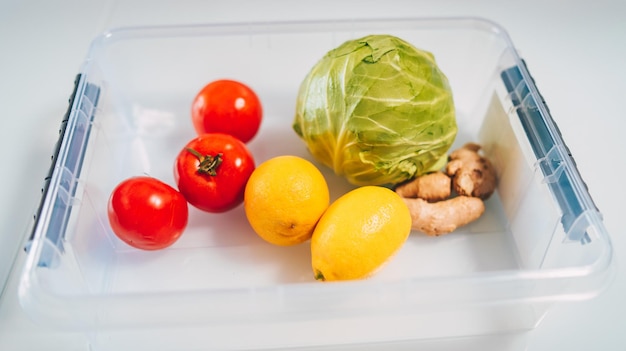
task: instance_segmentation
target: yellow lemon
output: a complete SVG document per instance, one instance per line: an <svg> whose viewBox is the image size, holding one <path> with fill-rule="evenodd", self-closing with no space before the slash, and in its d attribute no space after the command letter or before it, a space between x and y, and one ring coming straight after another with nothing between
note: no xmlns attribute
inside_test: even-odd
<svg viewBox="0 0 626 351"><path fill-rule="evenodd" d="M316 279L326 281L362 279L370 276L394 255L407 239L411 230L411 218L408 208L399 195L386 188L375 186L364 186L351 191L342 196L330 205L317 224L311 240L312 267Z"/></svg>
<svg viewBox="0 0 626 351"><path fill-rule="evenodd" d="M253 230L262 238L268 242L276 245L285 246L298 244L310 239L316 224L329 205L329 191L325 178L316 166L307 160L296 156L287 155L276 157L268 160L259 165L252 173L245 188L244 199L244 208L246 216Z"/></svg>

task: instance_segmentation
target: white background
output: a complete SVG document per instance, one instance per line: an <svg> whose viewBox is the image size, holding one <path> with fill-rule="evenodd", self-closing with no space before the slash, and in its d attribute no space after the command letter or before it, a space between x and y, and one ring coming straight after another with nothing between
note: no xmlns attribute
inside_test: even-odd
<svg viewBox="0 0 626 351"><path fill-rule="evenodd" d="M477 16L495 21L506 29L529 68L556 121L601 212L614 244L617 275L607 291L591 301L558 304L548 315L538 328L523 338L521 347L530 351L565 350L626 350L626 275L621 268L626 255L626 247L621 220L625 215L622 200L626 198L626 187L620 177L625 174L626 126L626 2L617 0L570 1L560 0L534 1L398 1L392 0L318 1L168 1L164 0L96 1L0 0L0 192L0 288L10 276L0 300L0 350L89 350L86 341L78 334L53 332L30 322L17 304L15 274L9 276L12 267L20 267L24 259L20 248L36 207L43 178L47 172L60 121L67 108L67 100L91 39L106 28L130 25L316 19L340 19L386 17ZM517 351L520 343L514 343Z"/></svg>

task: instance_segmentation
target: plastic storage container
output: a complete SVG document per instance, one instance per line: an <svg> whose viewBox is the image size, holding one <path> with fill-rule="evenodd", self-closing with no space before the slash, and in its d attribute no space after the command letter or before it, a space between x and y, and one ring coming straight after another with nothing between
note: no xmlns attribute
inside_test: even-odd
<svg viewBox="0 0 626 351"><path fill-rule="evenodd" d="M567 148L526 67L503 28L482 19L405 19L290 23L258 23L113 29L94 39L76 84L35 224L19 292L22 306L35 320L58 328L84 331L95 350L116 350L139 346L152 350L267 349L448 338L526 330L536 326L554 302L592 297L605 286L611 271L611 244L603 223ZM188 229L176 244L162 251L146 252L128 247L113 235L105 215L109 194L120 181L134 175L149 174L173 185L173 160L183 145L195 135L190 118L191 100L204 84L221 77L244 81L258 93L264 106L264 120L258 135L248 144L257 163L284 153L311 158L291 127L299 84L317 60L344 41L375 33L394 34L433 54L452 85L459 127L455 148L470 140L481 143L497 169L499 182L496 194L486 202L487 211L479 220L444 237L430 237L414 232L394 259L370 280L335 283L314 282L308 243L293 247L276 247L262 241L249 228L242 207L214 216L191 209ZM349 189L347 183L322 166L334 199Z"/></svg>

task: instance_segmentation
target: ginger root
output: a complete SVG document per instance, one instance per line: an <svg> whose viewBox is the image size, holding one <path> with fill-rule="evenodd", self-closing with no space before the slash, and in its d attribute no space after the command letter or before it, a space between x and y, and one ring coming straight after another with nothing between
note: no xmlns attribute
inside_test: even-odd
<svg viewBox="0 0 626 351"><path fill-rule="evenodd" d="M408 206L412 219L412 229L417 230L431 236L437 236L449 233L479 218L485 211L484 200L488 199L495 191L496 181L495 169L489 160L479 154L481 146L474 143L469 143L450 153L445 172L434 172L416 178L395 188L396 193L400 195ZM451 195L453 189L456 196Z"/></svg>
<svg viewBox="0 0 626 351"><path fill-rule="evenodd" d="M494 167L488 159L479 154L480 145L473 143L467 143L462 147L452 152L449 157L449 161L446 167L446 172L452 179L452 187L457 194L487 199L491 196L495 189L496 183L496 175Z"/></svg>
<svg viewBox="0 0 626 351"><path fill-rule="evenodd" d="M451 191L451 178L439 170L438 172L431 173L418 177L407 183L404 183L396 187L395 191L404 198L420 198L430 202L440 201L450 197Z"/></svg>
<svg viewBox="0 0 626 351"><path fill-rule="evenodd" d="M455 230L459 227L467 224L479 218L483 213L485 209L483 201L479 198L466 196L458 196L447 200L431 203L423 199L417 198L415 199L403 198L409 209L412 220L412 229L417 230L431 236L437 236L449 233Z"/></svg>

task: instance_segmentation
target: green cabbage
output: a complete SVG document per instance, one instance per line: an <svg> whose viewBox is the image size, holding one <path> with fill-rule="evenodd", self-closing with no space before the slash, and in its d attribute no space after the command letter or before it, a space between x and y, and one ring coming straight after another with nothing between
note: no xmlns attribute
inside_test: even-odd
<svg viewBox="0 0 626 351"><path fill-rule="evenodd" d="M432 54L418 49L405 41L391 35L371 35L356 40L348 41L326 54L310 71L300 86L293 129L305 142L313 157L356 185L377 185L396 184L441 167L456 136L457 128L452 93L447 79L437 65Z"/></svg>

